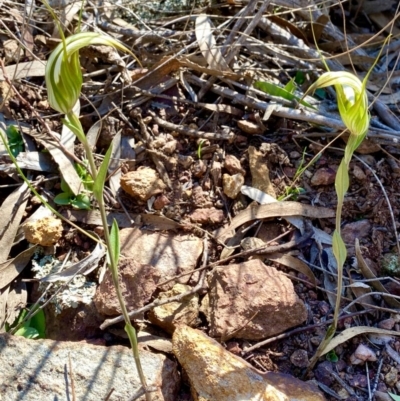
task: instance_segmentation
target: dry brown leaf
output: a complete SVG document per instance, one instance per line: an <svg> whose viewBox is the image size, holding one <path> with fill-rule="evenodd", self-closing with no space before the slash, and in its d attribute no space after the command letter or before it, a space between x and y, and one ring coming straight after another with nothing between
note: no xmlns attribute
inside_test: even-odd
<svg viewBox="0 0 400 401"><path fill-rule="evenodd" d="M230 68L217 45L216 41L213 35L213 30L214 28L210 19L206 14L200 14L196 19L195 28L195 32L198 43L203 56L207 61L209 67L215 70L220 71L226 71L232 72Z"/></svg>
<svg viewBox="0 0 400 401"><path fill-rule="evenodd" d="M316 279L312 271L308 265L300 260L294 256L289 254L275 253L267 256L267 258L288 267L301 273L306 276L313 285L316 285Z"/></svg>
<svg viewBox="0 0 400 401"><path fill-rule="evenodd" d="M371 305L375 305L372 296L365 296L365 294L367 294L371 292L371 288L366 284L361 282L353 281L350 277L351 284L347 286L351 289L351 290L356 298L362 297L358 303L360 305L366 309L370 309Z"/></svg>
<svg viewBox="0 0 400 401"><path fill-rule="evenodd" d="M324 349L319 356L322 356L329 352L339 345L358 335L363 335L371 333L372 334L378 334L387 335L400 336L400 332L372 327L366 326L359 326L357 327L352 327L345 330L332 339Z"/></svg>
<svg viewBox="0 0 400 401"><path fill-rule="evenodd" d="M71 190L75 195L79 194L79 193L82 188L82 182L78 174L75 169L73 162L60 147L53 143L53 141L40 140L41 144L49 151L54 160L58 165L60 173L61 173L63 178L66 182ZM59 134L53 132L54 136L59 137Z"/></svg>
<svg viewBox="0 0 400 401"><path fill-rule="evenodd" d="M376 12L374 13L369 14L369 18L380 28L385 28L385 32L390 35L399 35L400 33L400 29L395 25L390 23L393 19L393 13L389 12ZM380 4L384 3L386 2L380 1L379 2Z"/></svg>
<svg viewBox="0 0 400 401"><path fill-rule="evenodd" d="M26 307L27 299L28 295L25 282L20 281L11 286L12 290L8 293L6 309L6 322L11 325L16 320L20 313L22 309Z"/></svg>
<svg viewBox="0 0 400 401"><path fill-rule="evenodd" d="M358 239L356 239L355 247L356 257L359 269L360 269L363 275L367 279L375 279L377 280L371 281L371 285L378 291L382 292L384 294L390 294L379 280L378 280L365 261L362 255ZM383 296L388 305L389 305L395 308L400 308L400 302L394 298L390 296Z"/></svg>
<svg viewBox="0 0 400 401"><path fill-rule="evenodd" d="M253 205L241 212L235 217L232 220L231 224L228 226L218 230L214 233L216 237L222 241L224 241L231 236L231 232L243 224L247 222L259 219L294 216L302 216L310 218L331 218L335 216L335 211L327 208L317 207L306 205L296 202L280 202L278 203L274 203L263 205Z"/></svg>
<svg viewBox="0 0 400 401"><path fill-rule="evenodd" d="M121 131L119 131L114 137L112 141L112 150L111 157L108 169L108 175L112 174L109 180L109 186L113 195L116 196L117 193L121 186L120 181L122 174L120 167L119 169L120 164L121 152Z"/></svg>
<svg viewBox="0 0 400 401"><path fill-rule="evenodd" d="M295 36L298 38L303 40L305 44L309 45L309 43L307 37L302 30L301 31L298 27L291 23L287 20L276 15L269 15L268 18L276 24L288 30ZM319 20L314 24L319 27L318 28L323 30L324 26L319 24L318 25ZM315 35L318 41L319 36L317 36L318 31L314 28ZM311 41L314 42L314 40Z"/></svg>
<svg viewBox="0 0 400 401"><path fill-rule="evenodd" d="M144 90L148 90L155 86L164 81L166 77L170 75L171 72L177 71L180 67L180 62L175 58L166 56L162 58L159 62L154 65L151 70L146 73L143 77L141 77L136 81L131 84Z"/></svg>
<svg viewBox="0 0 400 401"><path fill-rule="evenodd" d="M4 289L7 286L21 273L28 263L36 249L36 246L33 246L22 252L16 257L0 264L0 289Z"/></svg>
<svg viewBox="0 0 400 401"><path fill-rule="evenodd" d="M8 286L0 290L0 333L5 332L4 323L5 323L6 313L6 307L7 299L10 287Z"/></svg>
<svg viewBox="0 0 400 401"><path fill-rule="evenodd" d="M16 235L27 204L29 189L26 183L24 183L6 198L0 208L0 220L2 224L0 231L0 263L7 261L11 249ZM3 284L0 288L4 288Z"/></svg>
<svg viewBox="0 0 400 401"><path fill-rule="evenodd" d="M5 67L5 73L7 77L15 79L24 79L30 77L40 77L44 76L46 63L43 61L39 61L35 60L30 62L23 62L16 65L10 65ZM4 79L3 71L0 69L0 81L3 81Z"/></svg>
<svg viewBox="0 0 400 401"><path fill-rule="evenodd" d="M58 166L56 164L48 153L32 151L29 152L20 152L16 159L18 164L21 169L27 169L36 171L47 172L54 172Z"/></svg>
<svg viewBox="0 0 400 401"><path fill-rule="evenodd" d="M86 275L90 273L97 268L100 260L102 259L106 252L105 248L99 237L94 233L92 232L90 233L99 238L99 242L96 245L95 249L86 257L78 262L68 266L63 270L61 272L50 274L40 279L43 282L68 281L77 274L81 274Z"/></svg>

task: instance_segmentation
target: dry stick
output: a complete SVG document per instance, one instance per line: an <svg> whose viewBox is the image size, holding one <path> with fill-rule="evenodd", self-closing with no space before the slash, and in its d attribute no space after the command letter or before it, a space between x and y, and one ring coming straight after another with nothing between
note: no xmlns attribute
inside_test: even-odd
<svg viewBox="0 0 400 401"><path fill-rule="evenodd" d="M234 40L235 36L240 30L246 19L247 15L252 15L256 6L257 6L258 0L250 0L246 7L240 10L234 17L236 21L222 47L221 48L221 52L223 56L227 55L229 52L229 48Z"/></svg>
<svg viewBox="0 0 400 401"><path fill-rule="evenodd" d="M110 398L115 389L113 388L111 388L111 389L104 400L104 401L108 401Z"/></svg>
<svg viewBox="0 0 400 401"><path fill-rule="evenodd" d="M202 138L212 140L227 140L229 141L234 139L235 135L232 131L226 134L222 133L210 133L199 131L195 129L186 128L166 121L159 117L153 112L149 110L148 113L152 116L155 123L170 131L175 131L181 134L197 138Z"/></svg>
<svg viewBox="0 0 400 401"><path fill-rule="evenodd" d="M294 109L278 105L272 112L274 116L285 118L309 122L309 123L329 127L339 131L347 129L341 120L328 117L303 109ZM226 88L215 84L211 87L211 91L219 95L232 100L233 104L237 103L253 109L260 110L265 112L270 104L264 101L252 97L248 95L243 95L229 88ZM375 128L373 129L369 128L369 133L375 140L375 136L392 140L394 145L400 137L400 131L389 131ZM201 86L207 84L207 81L193 75L187 77L187 80L192 83Z"/></svg>
<svg viewBox="0 0 400 401"><path fill-rule="evenodd" d="M204 279L205 270L208 268L217 266L223 263L239 257L245 257L256 254L266 254L285 251L289 250L305 241L311 237L312 233L310 232L297 239L281 245L273 246L264 245L261 247L244 251L238 254L233 255L219 261L205 265L197 269L182 274L159 284L161 286L166 284L181 277L192 274L196 272L202 271L202 277L197 285L191 290L185 293L166 299L158 299L143 307L134 311L128 313L129 317L133 318L157 306L163 305L170 302L179 301L185 297L198 291L203 287L199 285ZM123 316L119 316L115 318L105 320L99 328L104 329L109 326L124 321ZM229 268L229 264L225 267Z"/></svg>
<svg viewBox="0 0 400 401"><path fill-rule="evenodd" d="M230 64L240 49L243 42L251 33L256 27L266 9L271 1L272 0L264 0L260 8L243 33L239 37L234 45L230 46L231 51L226 54L225 61ZM216 77L211 77L207 84L202 87L198 95L198 100L200 100L208 91L218 78ZM244 18L254 10L258 0L251 0L248 4L243 12L241 17ZM228 38L227 43L230 44L228 41L233 39L233 35L237 33L232 31L230 36ZM241 25L240 20L236 22L235 27ZM222 48L224 51L229 50L229 47Z"/></svg>

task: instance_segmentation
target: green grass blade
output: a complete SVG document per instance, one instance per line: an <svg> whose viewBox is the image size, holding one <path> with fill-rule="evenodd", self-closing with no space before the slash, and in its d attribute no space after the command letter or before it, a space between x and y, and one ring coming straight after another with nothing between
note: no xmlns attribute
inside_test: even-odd
<svg viewBox="0 0 400 401"><path fill-rule="evenodd" d="M111 144L107 152L101 165L93 185L93 193L97 200L98 199L102 197L104 187L107 176L107 172L108 168L112 150L112 144Z"/></svg>
<svg viewBox="0 0 400 401"><path fill-rule="evenodd" d="M254 83L254 87L272 96L280 97L289 101L293 101L294 100L305 106L309 107L313 109L317 109L309 103L303 100L299 97L291 93L285 89L277 85L266 82L261 81L257 81L255 82Z"/></svg>

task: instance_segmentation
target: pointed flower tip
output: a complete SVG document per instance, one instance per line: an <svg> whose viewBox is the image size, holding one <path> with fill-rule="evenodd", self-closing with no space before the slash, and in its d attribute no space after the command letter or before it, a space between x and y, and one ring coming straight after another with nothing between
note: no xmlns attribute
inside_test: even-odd
<svg viewBox="0 0 400 401"><path fill-rule="evenodd" d="M343 122L346 126L352 135L359 136L365 135L369 127L370 117L368 110L368 99L364 81L363 83L358 77L351 73L344 71L337 71L333 72L327 72L321 75L315 83L309 88L313 90L330 86L335 86L339 111Z"/></svg>

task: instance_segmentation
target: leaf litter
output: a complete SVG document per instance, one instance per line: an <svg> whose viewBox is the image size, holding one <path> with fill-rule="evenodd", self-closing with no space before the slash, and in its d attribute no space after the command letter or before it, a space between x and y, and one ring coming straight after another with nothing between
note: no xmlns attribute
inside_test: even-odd
<svg viewBox="0 0 400 401"><path fill-rule="evenodd" d="M270 349L261 348L248 359L252 364L300 376L299 370L289 363L291 353L300 348L312 355L322 332L306 330L308 324L329 321L336 286L334 270L327 271L321 260L331 244L335 201L332 186L314 186L310 177L320 169L336 171L342 142L336 140L337 149L326 148L295 184L303 191L289 193L289 201L276 202L276 198L286 195L303 163L302 155L307 163L344 127L327 92L321 98L306 97L301 107L293 103L315 79L322 66L310 35L309 10L301 1L289 2L278 0L278 15L271 15L271 9L258 17L254 0L245 5L226 4L222 7L208 9L199 4L182 15L148 13L148 20L134 20L124 8L108 4L101 18L94 19L97 29L116 33L137 52L144 67L133 64L126 68L118 61L95 52L85 57L84 71L85 83L80 115L85 129L91 133L99 164L109 142L130 145L129 160L116 145L107 200L110 222L115 215L120 228L133 226L143 231L187 232L200 237L208 232L211 249L209 263L218 263L226 258L242 258L235 247L244 238L256 238L267 224L274 223L278 230L267 235L267 246L279 247L296 240L304 231L311 230L312 236L289 251L268 254L263 258L289 274L299 295L309 307L310 320L304 324L304 333L273 342ZM379 99L374 106L369 138L375 144L375 152L359 156L377 175L372 176L361 162L353 161L351 167L360 169L364 174L352 175L343 217L345 224L367 218L373 227L371 233L348 245L350 255L358 262L353 267L348 259L343 306L346 313L360 313L360 318L345 319L341 331L331 344L330 351L336 350L340 368L359 343L367 342L372 334L393 337L397 333L378 327L386 318L396 319L400 302L395 297L400 293L397 279L381 276L382 256L392 253L399 236L393 230L381 188L393 207L393 215L398 221L398 135L397 90L398 76L395 46L388 44L379 66L372 73L368 89ZM11 90L0 110L7 123L18 121L15 127L30 131L36 148L16 156L22 168L30 170L36 179L40 173L47 178L62 175L75 195L82 191L82 181L73 165L86 159L78 146L57 143L61 120L48 108L42 89L45 60L56 34L50 29L43 38L27 23L22 37L28 42L20 63L11 60L0 73L0 80L11 79L18 93L45 119L53 135L50 142L49 132L36 121L37 116ZM359 8L375 23L357 31L354 23L343 33L340 7L334 3L330 8L313 8L314 32L321 49L339 57L326 60L332 70L344 70L352 63L361 76L369 67L385 37L379 30L391 19L398 30L398 21L386 9L373 14L365 1ZM30 265L35 247L23 249L26 243L14 240L21 224L34 213L37 203L13 173L1 176L5 186L19 184L18 190L4 192L0 212L3 229L0 236L1 252L1 323L20 301L6 300L23 277L34 278ZM88 255L88 244L69 227L51 255L49 266L41 274L42 282L69 280L87 261L95 269L105 252L100 241ZM152 200L152 206L135 201L120 189L118 176L140 166L155 168L170 187ZM222 184L222 173L230 173L226 155L235 155L242 166L245 183L236 199L227 199ZM101 231L99 215L94 204L91 211L58 208L63 215L87 228ZM2 13L9 12L2 27L12 39L12 23L21 24L23 4L5 1ZM80 276L72 283L74 294L62 296L56 301L65 308L91 298L79 292L88 282ZM266 205L271 199L252 182L257 169L252 171L254 150L259 152L257 164L273 194L275 203ZM211 218L200 224L188 218L191 212L202 209L205 216L210 210L211 205L223 212L224 220L216 224ZM72 266L73 270L49 274L71 248L83 256ZM39 192L50 200L60 193L60 179L38 183ZM396 390L378 378L376 389L354 388L358 399L366 399L366 392ZM278 153L262 153L264 143L278 144L286 153L287 161ZM363 26L365 17L349 5L347 17ZM383 373L389 370L395 358L382 348ZM33 6L32 24L47 16L42 8ZM97 284L96 271L90 271L88 292L93 293ZM251 84L256 81L269 83L267 94ZM73 11L63 15L73 27L77 22ZM354 47L376 34L370 47ZM339 54L346 45L345 34L348 45L355 48L351 54ZM352 377L342 366L342 379L351 384ZM1 172L12 165L2 154ZM247 12L253 17L251 26L245 18L235 18ZM343 386L335 383L332 392L343 394ZM86 9L82 19L92 18L93 9ZM360 376L368 374L360 367L352 367ZM99 119L109 113L113 117L118 129L107 118ZM252 125L262 130L252 134L247 128ZM370 374L378 372L377 366L370 363ZM399 348L395 339L391 339L394 352ZM207 146L199 145L198 140L208 140ZM295 93L288 85L296 82ZM212 170L219 162L221 169ZM318 365L313 375L318 378Z"/></svg>

